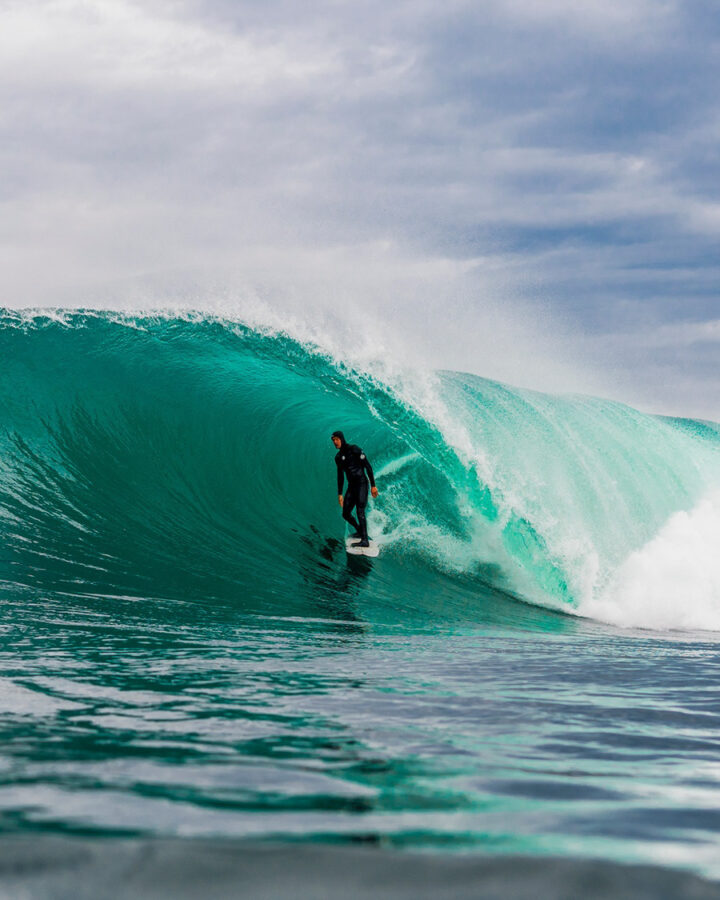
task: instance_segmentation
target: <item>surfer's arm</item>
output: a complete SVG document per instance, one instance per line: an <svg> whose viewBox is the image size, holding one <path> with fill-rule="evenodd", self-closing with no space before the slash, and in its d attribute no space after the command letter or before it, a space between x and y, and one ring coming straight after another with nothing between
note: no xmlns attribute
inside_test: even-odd
<svg viewBox="0 0 720 900"><path fill-rule="evenodd" d="M336 462L337 470L337 479L338 495L342 495L343 491L344 479L344 473L342 468L339 462Z"/></svg>
<svg viewBox="0 0 720 900"><path fill-rule="evenodd" d="M371 487L371 493L373 498L377 497L378 493L378 490L375 484L374 475L372 467L367 457L363 455L363 465L369 479Z"/></svg>
<svg viewBox="0 0 720 900"><path fill-rule="evenodd" d="M371 465L367 457L363 453L363 466L367 474L372 488L375 488L375 483L373 470Z"/></svg>

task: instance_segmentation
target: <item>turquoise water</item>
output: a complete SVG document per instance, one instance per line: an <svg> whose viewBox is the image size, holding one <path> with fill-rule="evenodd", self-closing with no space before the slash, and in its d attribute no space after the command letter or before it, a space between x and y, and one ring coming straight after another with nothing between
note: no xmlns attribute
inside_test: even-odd
<svg viewBox="0 0 720 900"><path fill-rule="evenodd" d="M720 705L718 701L720 586L714 550L719 535L720 436L714 424L663 419L591 397L551 397L452 371L393 380L283 336L202 317L137 317L86 313L34 315L7 312L0 320L3 375L0 385L0 729L0 824L5 833L219 836L377 843L401 849L575 856L653 862L720 876ZM370 512L371 533L383 545L379 560L346 557L329 432L339 427L368 451L382 492Z"/></svg>

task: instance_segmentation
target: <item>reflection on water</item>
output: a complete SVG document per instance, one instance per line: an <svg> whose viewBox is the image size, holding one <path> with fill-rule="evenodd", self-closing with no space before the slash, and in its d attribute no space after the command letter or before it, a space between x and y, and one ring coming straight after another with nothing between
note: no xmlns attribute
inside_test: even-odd
<svg viewBox="0 0 720 900"><path fill-rule="evenodd" d="M241 604L37 594L30 590L6 590L0 622L0 807L4 832L36 831L147 835L223 835L382 842L393 846L601 856L652 861L662 847L675 862L717 875L716 849L720 822L720 710L716 702L719 650L712 641L623 633L545 613L541 628L531 612L520 622L407 627L398 616L380 625L363 616L364 590L373 560L346 559L342 544L311 531L304 539L324 564L302 572L306 591L316 602L306 613L248 615Z"/></svg>

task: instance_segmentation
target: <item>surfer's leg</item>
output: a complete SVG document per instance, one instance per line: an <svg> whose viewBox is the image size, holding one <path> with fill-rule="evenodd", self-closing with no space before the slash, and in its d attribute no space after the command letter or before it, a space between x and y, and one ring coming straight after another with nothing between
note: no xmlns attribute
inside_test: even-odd
<svg viewBox="0 0 720 900"><path fill-rule="evenodd" d="M357 502L357 492L355 486L351 484L348 489L344 497L342 512L342 517L354 528L355 532L360 532L360 526L352 514Z"/></svg>
<svg viewBox="0 0 720 900"><path fill-rule="evenodd" d="M365 512L368 499L368 482L366 481L358 487L357 496L357 517L359 522L359 526L358 530L360 534L362 544L367 545L368 541L368 537L366 516Z"/></svg>

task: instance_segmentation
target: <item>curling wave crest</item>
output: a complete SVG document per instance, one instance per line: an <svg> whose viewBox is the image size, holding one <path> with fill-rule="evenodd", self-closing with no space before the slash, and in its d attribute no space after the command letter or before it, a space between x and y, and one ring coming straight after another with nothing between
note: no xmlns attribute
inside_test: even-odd
<svg viewBox="0 0 720 900"><path fill-rule="evenodd" d="M364 573L365 597L401 618L406 614L474 616L503 597L628 625L720 629L720 570L714 550L720 530L720 436L717 425L649 416L618 403L593 398L539 394L458 372L389 375L357 364L290 336L203 316L122 316L110 313L33 314L9 312L0 317L0 346L6 370L0 387L0 581L80 594L238 601L252 609L308 612L343 576L342 529L336 506L330 432L340 426L373 460L382 494L370 512L371 531L384 548L382 559Z"/></svg>

